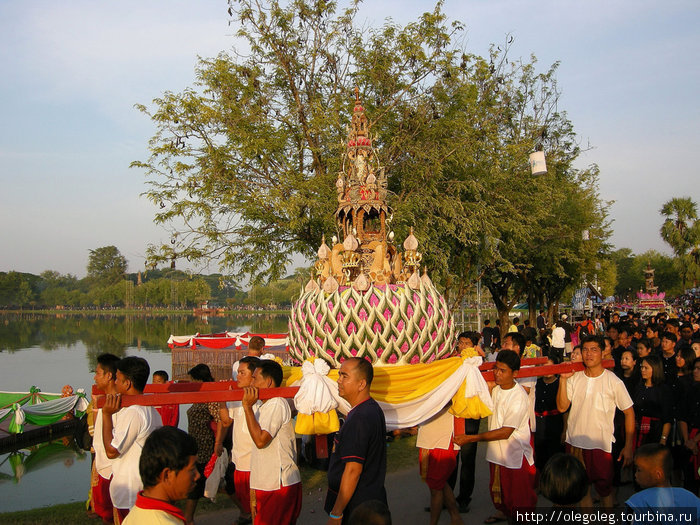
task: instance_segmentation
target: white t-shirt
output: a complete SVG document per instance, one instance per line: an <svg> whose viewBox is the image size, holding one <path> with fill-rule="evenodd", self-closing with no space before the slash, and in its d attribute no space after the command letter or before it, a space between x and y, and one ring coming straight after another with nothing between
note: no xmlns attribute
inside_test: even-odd
<svg viewBox="0 0 700 525"><path fill-rule="evenodd" d="M576 372L573 376L566 380L567 396L571 403L570 413L568 419L566 438L566 442L576 447L584 449L599 449L607 452L611 452L614 440L614 421L615 409L626 410L634 404L623 382L612 372L605 369L599 377L588 377L584 371Z"/></svg>
<svg viewBox="0 0 700 525"><path fill-rule="evenodd" d="M504 427L514 428L508 439L487 442L486 461L512 469L520 469L524 456L530 466L534 463L533 451L530 443L529 410L528 396L523 387L516 383L514 387L503 391L499 385L493 389L491 394L494 406L493 414L489 418L488 426L489 430L495 430Z"/></svg>
<svg viewBox="0 0 700 525"><path fill-rule="evenodd" d="M131 405L118 411L113 417L113 438L111 445L121 453L112 463L113 478L110 485L110 494L114 507L121 509L130 509L135 504L137 493L143 488L139 471L139 461L142 449L146 439L152 431L162 426L162 420L155 408L148 406Z"/></svg>
<svg viewBox="0 0 700 525"><path fill-rule="evenodd" d="M112 460L107 457L104 446L102 424L102 409L98 409L94 424L93 447L95 454L95 458L94 462L97 473L104 479L109 480L112 476Z"/></svg>
<svg viewBox="0 0 700 525"><path fill-rule="evenodd" d="M236 465L236 470L250 472L251 468L251 455L252 451L255 446L250 435L246 421L244 410L240 401L227 402L228 414L233 420L233 428L232 432L233 438L233 446L231 452L231 462ZM259 409L262 404L259 400L253 407L254 414L257 420L259 414Z"/></svg>
<svg viewBox="0 0 700 525"><path fill-rule="evenodd" d="M273 437L266 447L260 449L254 445L251 456L251 468L250 487L257 490L272 491L301 482L300 474L295 462L296 458L296 448L295 433L291 421L291 410L285 398L271 398L260 406L257 418L261 428Z"/></svg>
<svg viewBox="0 0 700 525"><path fill-rule="evenodd" d="M529 412L529 423L531 432L536 432L536 418L534 410L535 398L535 390L537 379L537 377L526 377L524 378L517 378L516 382L524 388L530 391L525 390L528 396ZM529 366L522 367L521 370L525 368L530 368L530 364Z"/></svg>
<svg viewBox="0 0 700 525"><path fill-rule="evenodd" d="M424 423L420 424L418 428L416 445L417 447L430 450L435 449L441 449L446 450L449 448L452 437L454 433L454 416L450 413L446 407L443 410ZM459 445L453 444L453 450L459 450Z"/></svg>
<svg viewBox="0 0 700 525"><path fill-rule="evenodd" d="M555 348L565 348L565 338L566 332L563 327L557 326L552 330L551 339L551 346Z"/></svg>

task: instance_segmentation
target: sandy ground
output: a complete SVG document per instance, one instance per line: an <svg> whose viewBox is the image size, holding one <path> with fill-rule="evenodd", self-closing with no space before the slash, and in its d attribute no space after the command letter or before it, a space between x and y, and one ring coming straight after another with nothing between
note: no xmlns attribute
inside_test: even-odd
<svg viewBox="0 0 700 525"><path fill-rule="evenodd" d="M393 525L429 524L429 515L424 509L429 503L429 490L420 478L417 467L387 474L385 486L388 493L388 499ZM489 471L485 456L486 444L480 443L478 447L476 477L475 487L469 512L461 515L464 525L479 524L495 512L488 489ZM325 525L328 519L323 509L326 488L312 492L304 491L303 507L297 525ZM231 509L195 516L195 525L231 525L238 516L238 511ZM634 492L630 484L620 488L618 500L623 502ZM439 522L440 525L450 525L449 515L444 511ZM550 507L549 502L540 496L537 506Z"/></svg>

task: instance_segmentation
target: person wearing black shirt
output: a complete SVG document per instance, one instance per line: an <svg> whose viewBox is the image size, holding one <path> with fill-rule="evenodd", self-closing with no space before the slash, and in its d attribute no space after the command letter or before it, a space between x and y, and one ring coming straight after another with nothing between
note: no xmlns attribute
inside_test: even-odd
<svg viewBox="0 0 700 525"><path fill-rule="evenodd" d="M366 360L358 358L352 358L343 362L339 371L338 384L339 395L349 402L352 408L335 439L328 469L328 490L324 508L329 514L328 525L347 524L354 509L362 503L371 500L378 500L386 504L387 500L384 484L386 472L386 425L383 412L375 400L370 397L370 388L373 377L372 365Z"/></svg>
<svg viewBox="0 0 700 525"><path fill-rule="evenodd" d="M544 467L549 459L555 454L563 451L563 436L564 424L563 415L557 408L556 398L559 386L559 378L556 374L538 377L535 387L535 401L534 410L536 418L536 428L534 440L535 456L535 463L538 473ZM560 364L561 360L558 356L552 356L547 361L546 365L553 365Z"/></svg>
<svg viewBox="0 0 700 525"><path fill-rule="evenodd" d="M677 340L676 335L670 332L664 332L661 338L661 356L664 370L665 378L667 384L672 384L675 382L677 375L677 369L675 355L675 347Z"/></svg>

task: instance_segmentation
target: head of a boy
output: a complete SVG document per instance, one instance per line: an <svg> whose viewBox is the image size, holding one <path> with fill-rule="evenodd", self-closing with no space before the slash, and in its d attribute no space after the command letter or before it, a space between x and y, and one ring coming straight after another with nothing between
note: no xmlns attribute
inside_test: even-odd
<svg viewBox="0 0 700 525"><path fill-rule="evenodd" d="M97 363L94 378L94 382L97 387L102 390L106 390L109 384L116 380L117 364L120 360L120 358L110 353L105 353L97 356Z"/></svg>
<svg viewBox="0 0 700 525"><path fill-rule="evenodd" d="M153 431L145 441L139 461L139 470L145 493L154 493L162 499L173 502L186 498L194 487L197 480L200 476L196 466L197 443L194 438L182 430L171 426L163 426Z"/></svg>
<svg viewBox="0 0 700 525"><path fill-rule="evenodd" d="M143 393L144 388L150 376L150 368L146 360L142 358L133 356L122 358L117 364L117 369L115 386L119 394L134 393Z"/></svg>
<svg viewBox="0 0 700 525"><path fill-rule="evenodd" d="M163 370L158 370L153 373L152 383L157 384L164 384L168 382L169 380L169 376L167 372Z"/></svg>
<svg viewBox="0 0 700 525"><path fill-rule="evenodd" d="M238 388L242 388L252 386L253 382L253 374L255 370L260 364L261 360L254 356L246 356L239 361L237 380L237 384Z"/></svg>
<svg viewBox="0 0 700 525"><path fill-rule="evenodd" d="M494 381L499 386L509 388L514 384L514 379L520 367L520 358L517 352L510 350L501 350L497 355L494 370Z"/></svg>
<svg viewBox="0 0 700 525"><path fill-rule="evenodd" d="M255 369L253 373L253 386L260 388L272 388L281 386L283 378L283 372L281 366L275 361L265 359L260 361L259 365Z"/></svg>
<svg viewBox="0 0 700 525"><path fill-rule="evenodd" d="M663 487L669 487L673 468L673 459L669 448L659 443L650 443L641 446L635 453L634 459L635 469L635 480L642 488Z"/></svg>

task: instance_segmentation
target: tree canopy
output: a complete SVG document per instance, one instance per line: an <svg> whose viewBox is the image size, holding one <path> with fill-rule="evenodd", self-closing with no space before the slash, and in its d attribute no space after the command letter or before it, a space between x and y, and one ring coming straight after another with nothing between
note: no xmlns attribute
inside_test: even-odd
<svg viewBox="0 0 700 525"><path fill-rule="evenodd" d="M89 255L87 269L87 275L98 283L104 285L110 285L115 284L124 279L128 264L126 259L115 246L107 246L89 250Z"/></svg>
<svg viewBox="0 0 700 525"><path fill-rule="evenodd" d="M179 93L168 92L153 101L152 107L139 106L153 121L157 130L150 142L151 157L131 164L146 171L148 189L145 194L158 208L154 221L172 229L171 244L149 247L149 259L155 263L182 257L195 261L218 260L222 270L237 277L263 281L282 276L295 253L312 258L324 234L334 233L335 183L356 86L371 123L381 164L387 168L394 216L391 228L401 240L414 225L427 267L456 303L471 283L483 276L500 310L536 289L547 289L547 297L533 297L556 303L566 287L578 280L607 248L607 204L597 196L597 167L577 171L573 165L580 151L572 123L560 109L555 64L540 73L535 58L513 60L509 55L509 42L493 47L486 58L467 52L463 24L448 21L441 4L405 27L388 20L378 29L356 24L357 4L339 10L334 2L294 0L287 4L242 0L229 3L233 23L248 49L199 60L196 85ZM537 179L529 175L528 153L541 148L547 153L548 174ZM589 242L583 242L582 231L590 231Z"/></svg>

